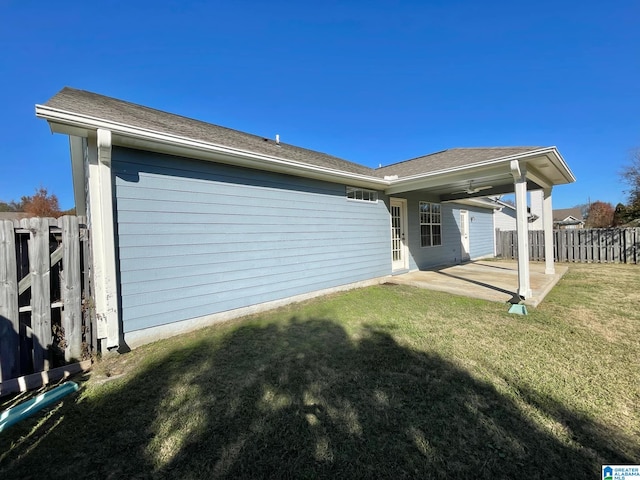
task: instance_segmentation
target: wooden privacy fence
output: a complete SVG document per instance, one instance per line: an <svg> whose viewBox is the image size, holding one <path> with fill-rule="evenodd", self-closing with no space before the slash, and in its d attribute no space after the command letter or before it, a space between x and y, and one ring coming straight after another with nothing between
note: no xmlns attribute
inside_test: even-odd
<svg viewBox="0 0 640 480"><path fill-rule="evenodd" d="M8 380L39 372L45 372L69 363L88 359L95 348L95 324L91 304L89 275L90 255L87 229L81 218L70 216L65 216L58 219L44 218L28 218L17 221L0 220L0 394L5 393Z"/></svg>
<svg viewBox="0 0 640 480"><path fill-rule="evenodd" d="M554 247L554 260L558 262L608 263L621 263L636 264L640 263L640 228L608 228L606 229L565 229L553 231ZM497 230L496 235L496 246L497 254L503 258L514 259L518 257L517 246L517 231L503 231ZM544 249L544 231L529 231L529 256L532 261L541 261L545 260Z"/></svg>

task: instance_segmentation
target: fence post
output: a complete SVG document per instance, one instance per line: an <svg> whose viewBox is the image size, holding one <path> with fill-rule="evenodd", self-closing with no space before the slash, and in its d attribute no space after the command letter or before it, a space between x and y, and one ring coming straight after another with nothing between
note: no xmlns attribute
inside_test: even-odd
<svg viewBox="0 0 640 480"><path fill-rule="evenodd" d="M87 227L86 222L86 217L82 217L80 221L84 224L82 229L80 238L82 247L83 283L83 314L86 340L89 345L92 352L98 352L97 330L93 297L93 280L91 242L90 237L91 233Z"/></svg>
<svg viewBox="0 0 640 480"><path fill-rule="evenodd" d="M18 376L19 336L18 285L14 225L12 221L0 221L0 383L4 380Z"/></svg>
<svg viewBox="0 0 640 480"><path fill-rule="evenodd" d="M48 350L52 343L52 334L50 300L50 263L49 240L49 220L45 218L31 218L23 220L31 231L29 242L29 255L31 282L32 329L34 334L33 347L33 366L35 371L49 370L49 359Z"/></svg>
<svg viewBox="0 0 640 480"><path fill-rule="evenodd" d="M62 282L62 295L63 307L61 320L65 339L65 361L80 360L82 353L82 334L81 289L79 242L79 223L77 217L65 216L58 220L62 231L63 259Z"/></svg>

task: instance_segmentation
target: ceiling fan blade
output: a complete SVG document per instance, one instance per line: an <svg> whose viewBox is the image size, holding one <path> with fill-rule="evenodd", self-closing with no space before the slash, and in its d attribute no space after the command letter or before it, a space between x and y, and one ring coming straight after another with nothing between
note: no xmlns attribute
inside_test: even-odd
<svg viewBox="0 0 640 480"><path fill-rule="evenodd" d="M451 194L457 194L464 193L469 195L477 193L483 190L494 188L491 186L473 187L473 189L470 185L470 187L464 190L452 192Z"/></svg>

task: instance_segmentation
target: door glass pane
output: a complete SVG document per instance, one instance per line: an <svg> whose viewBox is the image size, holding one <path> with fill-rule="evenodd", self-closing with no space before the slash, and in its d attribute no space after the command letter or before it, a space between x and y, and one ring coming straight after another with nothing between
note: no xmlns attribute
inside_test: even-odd
<svg viewBox="0 0 640 480"><path fill-rule="evenodd" d="M402 261L401 229L401 207L393 205L391 206L392 242L392 257L393 261Z"/></svg>

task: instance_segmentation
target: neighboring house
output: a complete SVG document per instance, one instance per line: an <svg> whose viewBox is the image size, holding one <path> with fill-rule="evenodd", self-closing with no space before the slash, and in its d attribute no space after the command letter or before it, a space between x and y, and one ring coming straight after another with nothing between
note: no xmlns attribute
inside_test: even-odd
<svg viewBox="0 0 640 480"><path fill-rule="evenodd" d="M498 208L495 211L494 215L495 229L503 231L516 231L516 209L515 205L503 201L499 198L493 198L492 200ZM527 216L528 228L530 231L537 230L543 230L543 190L536 190L529 192L529 205L527 209Z"/></svg>
<svg viewBox="0 0 640 480"><path fill-rule="evenodd" d="M75 198L78 215L87 215L92 239L95 305L102 348L133 346L217 321L332 291L382 282L389 275L494 255L494 203L474 198L517 192L518 212L524 219L527 189L545 189L545 207L551 211L551 187L576 181L556 147L521 147L452 149L373 169L325 154L260 137L84 91L65 88L43 105L36 105L36 115L47 120L53 132L69 135ZM527 255L519 260L519 294L530 296ZM552 254L546 272L553 273Z"/></svg>
<svg viewBox="0 0 640 480"><path fill-rule="evenodd" d="M553 210L553 217L554 227L560 229L579 229L584 228L585 222L581 210L578 206L573 208Z"/></svg>

